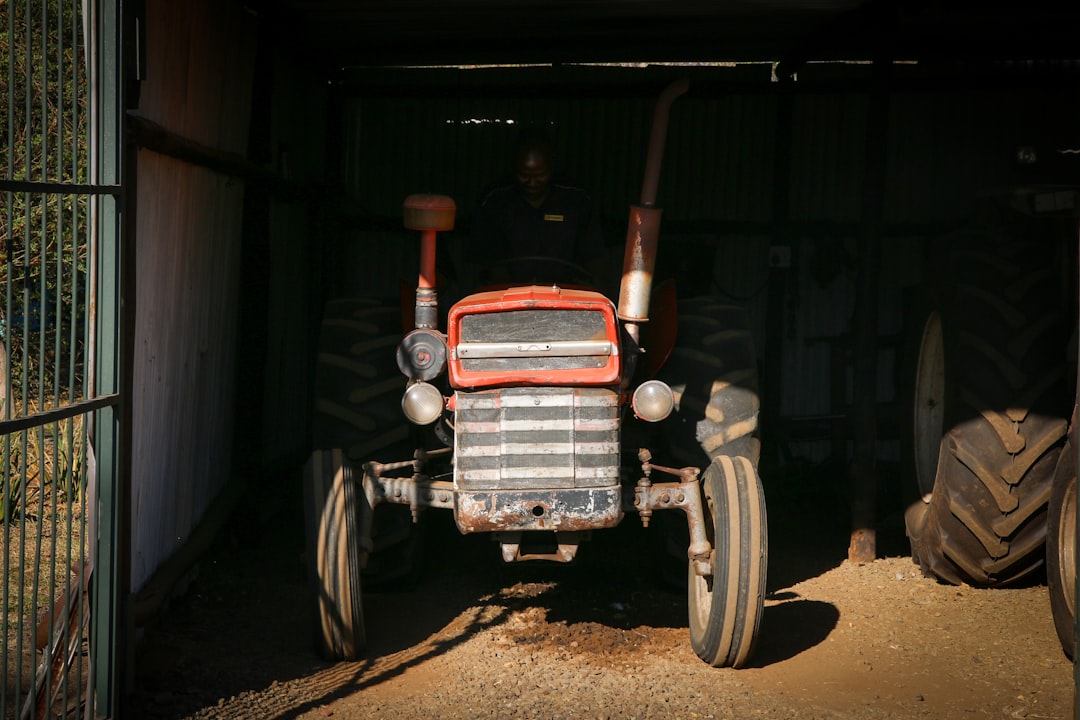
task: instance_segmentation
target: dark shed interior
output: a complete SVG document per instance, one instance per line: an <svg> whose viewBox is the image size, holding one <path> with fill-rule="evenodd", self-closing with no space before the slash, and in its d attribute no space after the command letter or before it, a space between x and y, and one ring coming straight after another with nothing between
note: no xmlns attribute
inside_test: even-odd
<svg viewBox="0 0 1080 720"><path fill-rule="evenodd" d="M440 237L440 266L451 278L477 260L469 250L469 221L483 189L507 170L508 148L520 126L544 125L555 140L560 166L591 190L602 212L611 266L620 264L628 209L639 193L653 103L669 81L688 77L691 90L673 106L658 202L665 209L657 274L676 277L686 293L724 296L750 307L762 379L763 478L780 500L820 494L843 499L834 519L856 532L900 522L905 314L941 238L970 222L990 199L1046 203L1076 182L1080 10L1062 3L951 3L898 0L560 2L283 0L175 3L146 0L139 12L128 98L134 153L138 301L132 376L135 410L132 591L151 599L170 579L166 560L256 492L291 494L309 447L316 337L324 302L342 296L392 298L415 283L420 254L417 235L401 227L401 203L411 192L450 195L459 207L456 229ZM177 392L152 364L179 355L160 333L163 307L185 306L171 339L193 353L175 371L217 379L202 397ZM178 458L164 474L147 469L176 437L138 422L163 409L182 418L180 446L203 450ZM1074 299L1075 226L1059 280ZM1063 228L1032 223L1032 243Z"/></svg>

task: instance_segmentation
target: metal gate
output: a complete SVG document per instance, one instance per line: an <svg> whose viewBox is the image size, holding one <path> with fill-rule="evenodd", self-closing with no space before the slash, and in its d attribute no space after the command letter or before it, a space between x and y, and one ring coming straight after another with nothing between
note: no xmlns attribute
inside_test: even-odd
<svg viewBox="0 0 1080 720"><path fill-rule="evenodd" d="M80 718L115 714L121 577L123 494L120 490L120 351L121 69L119 0L0 0L0 513L3 618L0 635L4 674L0 687L2 718Z"/></svg>

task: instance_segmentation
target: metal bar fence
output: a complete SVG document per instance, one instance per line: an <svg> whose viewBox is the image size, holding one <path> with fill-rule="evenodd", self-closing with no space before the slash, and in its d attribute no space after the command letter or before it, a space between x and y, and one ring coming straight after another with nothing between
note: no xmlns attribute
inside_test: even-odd
<svg viewBox="0 0 1080 720"><path fill-rule="evenodd" d="M0 711L5 719L91 717L88 583L93 555L90 541L93 523L88 496L92 483L91 425L96 414L116 403L116 394L97 395L88 379L95 369L91 353L97 285L92 270L95 237L90 223L94 204L117 191L92 175L90 163L90 87L82 0L0 0L0 189L0 544L4 582L0 594L4 609L0 630L3 678L0 682Z"/></svg>

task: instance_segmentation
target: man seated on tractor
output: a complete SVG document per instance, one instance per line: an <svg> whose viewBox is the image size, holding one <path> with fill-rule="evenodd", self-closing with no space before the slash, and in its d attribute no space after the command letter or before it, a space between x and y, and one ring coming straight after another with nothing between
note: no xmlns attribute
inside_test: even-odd
<svg viewBox="0 0 1080 720"><path fill-rule="evenodd" d="M519 134L514 153L513 179L492 189L483 198L472 221L472 247L477 254L478 282L526 284L577 283L603 287L605 278L611 274L602 261L604 247L600 216L589 195L584 189L556 178L550 139L542 130L527 127Z"/></svg>

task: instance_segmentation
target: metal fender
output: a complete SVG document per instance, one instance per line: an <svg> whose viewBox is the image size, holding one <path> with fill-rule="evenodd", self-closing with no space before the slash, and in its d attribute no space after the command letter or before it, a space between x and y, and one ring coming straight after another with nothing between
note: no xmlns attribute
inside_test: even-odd
<svg viewBox="0 0 1080 720"><path fill-rule="evenodd" d="M642 346L646 350L639 360L641 364L642 377L650 378L655 376L667 361L675 345L677 337L678 323L676 283L670 278L661 282L654 290L651 297L649 307L650 321L642 325Z"/></svg>

